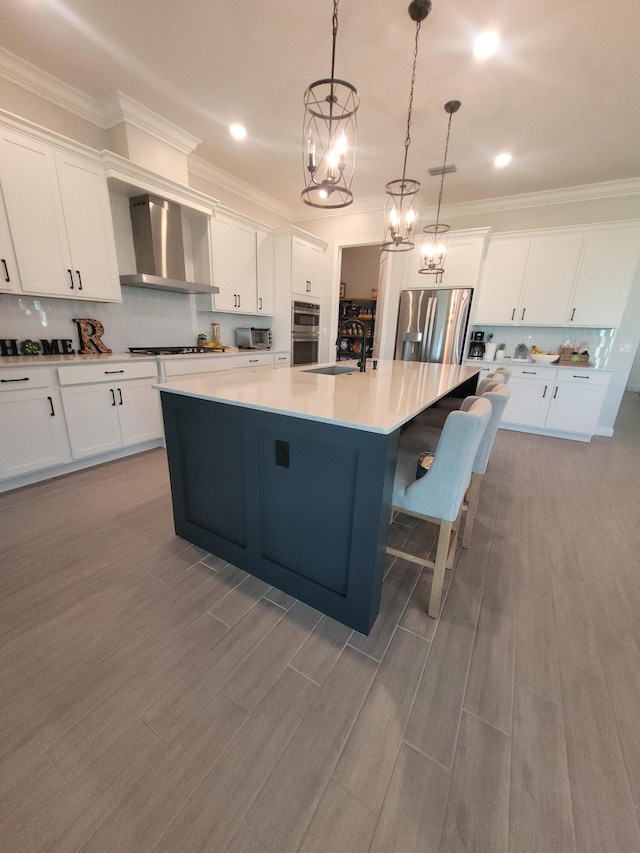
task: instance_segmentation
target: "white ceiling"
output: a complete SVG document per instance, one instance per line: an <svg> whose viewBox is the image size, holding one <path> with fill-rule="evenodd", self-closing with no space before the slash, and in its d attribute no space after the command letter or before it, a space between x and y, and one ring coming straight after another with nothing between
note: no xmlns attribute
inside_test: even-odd
<svg viewBox="0 0 640 853"><path fill-rule="evenodd" d="M433 8L421 29L408 176L422 181L422 204L433 205L437 198L439 179L429 177L426 169L442 163L447 118L442 105L454 97L463 103L453 120L449 159L459 170L444 181L446 204L640 177L640 87L638 83L640 23L637 0L485 0L433 0ZM2 0L1 46L98 100L118 89L203 140L195 153L303 214L313 211L298 201L303 182L301 147L304 90L309 83L330 73L332 0L183 0ZM401 177L415 26L407 12L407 0L341 0L335 74L357 86L362 101L358 115L358 158L353 188L356 201L382 195L385 182ZM501 31L501 53L482 64L472 58L473 36L489 26ZM245 123L250 135L241 145L231 139L227 127L232 120ZM498 171L491 161L503 149L513 153L513 165Z"/></svg>

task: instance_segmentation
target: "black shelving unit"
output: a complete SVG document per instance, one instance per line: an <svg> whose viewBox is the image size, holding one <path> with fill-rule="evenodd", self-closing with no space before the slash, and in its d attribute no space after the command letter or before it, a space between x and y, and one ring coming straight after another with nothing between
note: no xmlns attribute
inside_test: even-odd
<svg viewBox="0 0 640 853"><path fill-rule="evenodd" d="M359 320L365 325L366 331L365 342L367 357L372 356L377 300L370 298L341 298L339 308L337 346L340 352L340 358L359 358L362 350L363 340L360 328L354 325L353 330L349 328L348 320ZM346 323L341 332L341 324Z"/></svg>

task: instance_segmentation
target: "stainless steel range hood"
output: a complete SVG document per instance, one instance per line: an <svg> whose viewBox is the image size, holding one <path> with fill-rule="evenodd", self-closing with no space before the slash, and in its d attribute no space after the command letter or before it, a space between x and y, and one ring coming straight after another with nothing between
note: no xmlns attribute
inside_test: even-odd
<svg viewBox="0 0 640 853"><path fill-rule="evenodd" d="M208 284L186 281L185 262L183 239L181 210L178 204L150 194L130 198L130 207L137 274L120 276L120 284L186 293L205 293L214 294L219 292L219 288Z"/></svg>

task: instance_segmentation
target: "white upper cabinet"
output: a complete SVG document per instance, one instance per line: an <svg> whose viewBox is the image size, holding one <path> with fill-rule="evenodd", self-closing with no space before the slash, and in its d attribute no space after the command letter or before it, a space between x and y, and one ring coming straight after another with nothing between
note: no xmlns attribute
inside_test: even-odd
<svg viewBox="0 0 640 853"><path fill-rule="evenodd" d="M257 235L257 291L258 297L257 314L262 315L272 316L274 312L275 286L274 265L274 240L268 232L258 230Z"/></svg>
<svg viewBox="0 0 640 853"><path fill-rule="evenodd" d="M0 292L5 292L12 293L21 291L20 280L10 231L5 207L0 194Z"/></svg>
<svg viewBox="0 0 640 853"><path fill-rule="evenodd" d="M458 287L477 287L480 276L485 248L490 229L474 229L460 232L449 232L448 241L442 281L436 284L434 275L421 274L419 270L421 263L420 254L422 242L421 235L416 235L416 247L414 251L407 253L406 278L405 288Z"/></svg>
<svg viewBox="0 0 640 853"><path fill-rule="evenodd" d="M321 248L298 237L294 236L292 240L291 273L291 289L293 293L302 294L315 297L320 297L321 293L319 278L322 252Z"/></svg>
<svg viewBox="0 0 640 853"><path fill-rule="evenodd" d="M515 321L525 325L565 325L568 315L569 304L581 251L583 238L581 234L567 233L536 236L531 238L524 278Z"/></svg>
<svg viewBox="0 0 640 853"><path fill-rule="evenodd" d="M106 181L102 168L81 157L59 151L37 140L2 128L0 135L0 176L10 230L21 282L21 290L28 294L100 301L121 301L115 246Z"/></svg>
<svg viewBox="0 0 640 853"><path fill-rule="evenodd" d="M606 328L617 327L620 323L640 255L640 227L636 224L622 224L603 227L589 232L586 236L568 319L569 323L578 327L596 326Z"/></svg>
<svg viewBox="0 0 640 853"><path fill-rule="evenodd" d="M258 314L257 279L257 230L247 222L217 216L211 222L212 263L213 283L220 291L212 297L208 295L198 296L197 302L200 310L250 314Z"/></svg>
<svg viewBox="0 0 640 853"><path fill-rule="evenodd" d="M500 235L493 238L489 246L483 269L481 285L474 299L473 309L473 323L480 324L510 325L516 322L520 293L525 272L530 243L528 238Z"/></svg>
<svg viewBox="0 0 640 853"><path fill-rule="evenodd" d="M490 243L483 271L481 286L475 300L473 322L477 324L563 326L611 328L619 326L640 256L640 224L635 222L564 228L496 235Z"/></svg>

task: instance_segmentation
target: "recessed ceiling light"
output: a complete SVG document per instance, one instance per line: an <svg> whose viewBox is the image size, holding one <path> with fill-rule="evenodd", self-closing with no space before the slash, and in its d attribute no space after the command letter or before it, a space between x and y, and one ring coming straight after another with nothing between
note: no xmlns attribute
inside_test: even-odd
<svg viewBox="0 0 640 853"><path fill-rule="evenodd" d="M479 34L474 41L473 50L474 56L478 59L486 59L493 55L498 49L500 39L498 33L490 29Z"/></svg>
<svg viewBox="0 0 640 853"><path fill-rule="evenodd" d="M231 125L229 129L231 134L233 138L237 140L244 140L247 134L246 128L242 125L237 123Z"/></svg>
<svg viewBox="0 0 640 853"><path fill-rule="evenodd" d="M496 156L494 160L494 164L497 168L501 168L506 166L510 163L512 158L511 154L505 152Z"/></svg>

